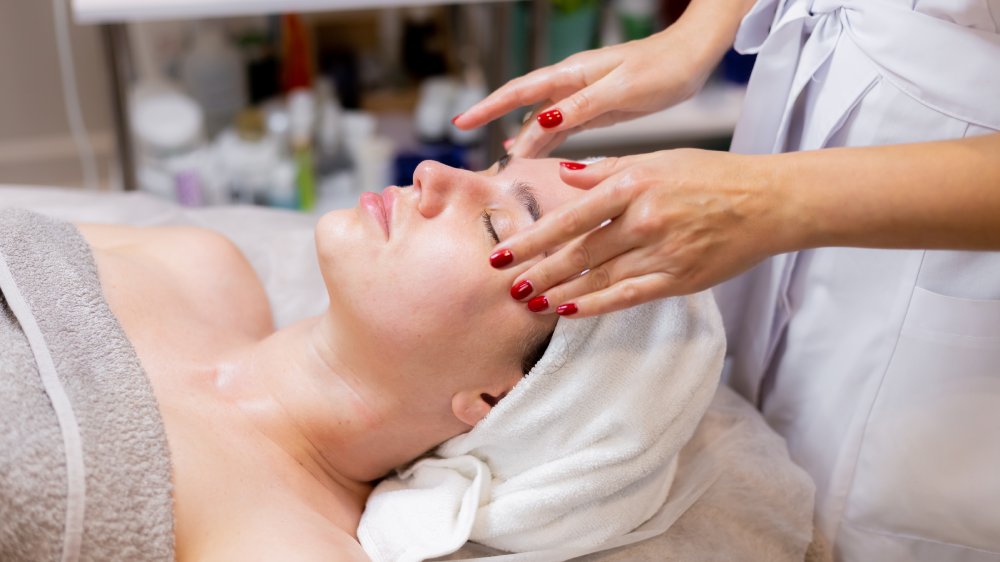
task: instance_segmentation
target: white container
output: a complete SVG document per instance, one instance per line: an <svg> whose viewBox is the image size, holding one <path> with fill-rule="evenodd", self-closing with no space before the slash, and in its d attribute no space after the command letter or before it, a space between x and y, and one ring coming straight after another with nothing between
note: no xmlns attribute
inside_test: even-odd
<svg viewBox="0 0 1000 562"><path fill-rule="evenodd" d="M202 25L197 28L193 45L182 59L180 67L180 77L185 88L204 109L208 135L212 137L231 123L236 114L247 105L247 92L243 61L239 51L229 43L221 30L214 26Z"/></svg>

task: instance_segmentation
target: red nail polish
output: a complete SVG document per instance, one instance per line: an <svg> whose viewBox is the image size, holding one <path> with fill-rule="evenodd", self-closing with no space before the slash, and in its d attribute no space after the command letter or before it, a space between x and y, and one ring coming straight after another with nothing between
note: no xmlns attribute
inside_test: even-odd
<svg viewBox="0 0 1000 562"><path fill-rule="evenodd" d="M568 316L574 314L578 312L577 306L573 303L568 303L561 305L556 308L556 313L562 316Z"/></svg>
<svg viewBox="0 0 1000 562"><path fill-rule="evenodd" d="M491 266L495 268L501 268L510 264L513 260L513 255L509 249L503 248L493 253L489 258Z"/></svg>
<svg viewBox="0 0 1000 562"><path fill-rule="evenodd" d="M532 292L533 288L531 282L527 280L524 280L511 288L510 291L511 296L516 300L521 300L527 297Z"/></svg>
<svg viewBox="0 0 1000 562"><path fill-rule="evenodd" d="M464 114L460 113L459 113L452 118L451 121L452 124L455 124L458 119Z"/></svg>
<svg viewBox="0 0 1000 562"><path fill-rule="evenodd" d="M540 125L545 128L552 128L561 124L563 120L563 117L559 109L553 109L542 113L537 116L537 119Z"/></svg>
<svg viewBox="0 0 1000 562"><path fill-rule="evenodd" d="M560 162L560 166L568 170L574 171L579 170L586 168L586 164L575 162L569 162L563 161L565 162Z"/></svg>
<svg viewBox="0 0 1000 562"><path fill-rule="evenodd" d="M533 312L539 312L543 311L547 309L549 305L548 300L544 295L540 295L531 299L527 305L528 309Z"/></svg>

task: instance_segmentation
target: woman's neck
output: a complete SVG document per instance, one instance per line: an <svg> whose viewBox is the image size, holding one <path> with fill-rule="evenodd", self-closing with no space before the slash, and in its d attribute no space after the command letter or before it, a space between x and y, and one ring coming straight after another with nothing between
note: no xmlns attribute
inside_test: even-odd
<svg viewBox="0 0 1000 562"><path fill-rule="evenodd" d="M363 505L372 481L414 458L454 433L455 428L445 419L441 422L416 423L402 408L406 401L397 399L394 389L379 384L378 377L364 372L338 352L336 326L327 316L319 316L284 328L221 362L215 371L215 387L221 398L237 407L263 437L277 445L296 463L330 490L346 490Z"/></svg>

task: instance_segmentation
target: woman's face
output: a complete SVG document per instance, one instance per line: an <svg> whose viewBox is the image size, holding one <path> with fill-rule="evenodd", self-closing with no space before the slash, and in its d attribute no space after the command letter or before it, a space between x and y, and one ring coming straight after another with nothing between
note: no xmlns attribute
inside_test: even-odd
<svg viewBox="0 0 1000 562"><path fill-rule="evenodd" d="M320 264L328 290L339 342L349 341L346 360L362 373L376 372L404 388L440 388L443 392L460 383L495 385L499 395L523 376L522 361L530 346L540 341L554 328L555 316L534 314L508 295L512 282L531 262L500 272L489 265L488 257L493 247L533 222L543 213L583 193L560 181L558 160L503 159L484 172L461 171L429 160L419 164L409 188L388 187L380 194L364 193L355 209L329 213L320 220L316 233Z"/></svg>

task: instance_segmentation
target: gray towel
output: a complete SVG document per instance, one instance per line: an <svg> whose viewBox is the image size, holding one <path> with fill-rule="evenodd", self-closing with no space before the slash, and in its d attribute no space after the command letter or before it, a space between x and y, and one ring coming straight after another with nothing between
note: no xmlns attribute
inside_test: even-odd
<svg viewBox="0 0 1000 562"><path fill-rule="evenodd" d="M24 210L0 210L0 254L11 272L0 298L0 560L173 560L174 554L170 456L163 424L152 389L134 351L104 299L90 249L74 227ZM66 446L66 412L59 412L37 362L38 348L29 345L28 324L36 324L52 359L58 383L71 408L68 415L78 435L79 450ZM73 524L73 504L82 508L82 527ZM82 464L83 474L78 483L72 476L72 466ZM16 314L18 298L30 309L30 315ZM70 502L67 490L75 488L84 494Z"/></svg>

